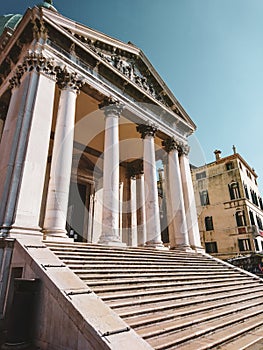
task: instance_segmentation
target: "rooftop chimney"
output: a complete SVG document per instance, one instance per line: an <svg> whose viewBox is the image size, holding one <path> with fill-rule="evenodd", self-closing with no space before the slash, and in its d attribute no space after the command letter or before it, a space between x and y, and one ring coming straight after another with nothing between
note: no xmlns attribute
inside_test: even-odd
<svg viewBox="0 0 263 350"><path fill-rule="evenodd" d="M221 151L219 150L215 150L214 152L216 159L216 161L220 160L221 156Z"/></svg>

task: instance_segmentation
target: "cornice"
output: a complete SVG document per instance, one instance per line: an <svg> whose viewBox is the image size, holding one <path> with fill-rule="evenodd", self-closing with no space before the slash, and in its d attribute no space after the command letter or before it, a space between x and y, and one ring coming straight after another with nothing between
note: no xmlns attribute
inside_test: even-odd
<svg viewBox="0 0 263 350"><path fill-rule="evenodd" d="M140 49L135 46L131 44L127 44L115 38L109 36L99 31L93 29L87 26L81 24L58 13L53 12L46 9L42 8L43 17L47 19L48 18L58 25L65 26L66 24L68 28L72 30L72 34L73 33L83 36L88 36L92 40L97 41L95 40L100 40L104 42L109 45L115 46L123 50L128 51L132 54L139 55Z"/></svg>

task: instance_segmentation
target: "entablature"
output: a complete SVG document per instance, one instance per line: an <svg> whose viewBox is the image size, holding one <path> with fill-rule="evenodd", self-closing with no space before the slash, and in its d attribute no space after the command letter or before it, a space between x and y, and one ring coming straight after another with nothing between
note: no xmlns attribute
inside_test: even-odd
<svg viewBox="0 0 263 350"><path fill-rule="evenodd" d="M129 74L133 74L134 80L126 73L123 65L118 62L111 56L107 59L102 53L105 45L109 50L109 46L120 42L108 37L111 43L105 44L97 40L95 49L91 47L91 42L86 45L77 37L61 26L54 25L48 16L55 16L51 11L43 9L36 8L27 11L14 34L8 41L5 47L7 54L2 56L0 63L0 89L3 94L8 88L9 80L12 78L12 74L19 65L23 64L23 58L29 50L41 52L47 57L54 60L59 65L66 65L70 70L72 69L84 77L85 81L82 90L92 94L99 103L105 96L118 98L126 104L126 114L137 124L144 122L157 124L160 133L172 137L178 137L183 140L193 132L195 128L194 124L189 122L178 109L176 111L157 99L149 90L149 85L143 86L144 73L149 75L152 69L150 62L146 73L147 65L142 70L143 60L138 55L141 51L132 45L123 43L113 55L120 54L131 60ZM136 76L140 80L140 84L135 81ZM63 21L68 20L59 14ZM158 91L158 95L162 95L162 91ZM160 82L164 85L159 88L165 88L164 83ZM126 51L128 46L131 51ZM108 36L99 35L104 38Z"/></svg>

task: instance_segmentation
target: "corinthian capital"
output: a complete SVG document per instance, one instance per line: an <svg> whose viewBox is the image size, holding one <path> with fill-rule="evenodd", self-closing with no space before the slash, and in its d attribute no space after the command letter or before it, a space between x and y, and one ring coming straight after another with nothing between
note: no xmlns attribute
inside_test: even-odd
<svg viewBox="0 0 263 350"><path fill-rule="evenodd" d="M103 110L106 117L109 116L115 116L120 117L124 107L123 104L118 101L111 98L105 98L102 103L99 104L99 108Z"/></svg>
<svg viewBox="0 0 263 350"><path fill-rule="evenodd" d="M79 90L83 84L83 79L76 74L78 73L73 72L69 72L66 67L62 68L63 67L56 67L57 84L60 89L69 89L79 92Z"/></svg>
<svg viewBox="0 0 263 350"><path fill-rule="evenodd" d="M32 52L28 52L28 53L24 58L23 64L19 65L15 71L15 72L13 76L9 81L11 89L20 85L22 76L27 72L29 72L34 71L43 73L49 76L54 77L56 73L55 72L55 68L54 64L52 60L45 57L42 53Z"/></svg>
<svg viewBox="0 0 263 350"><path fill-rule="evenodd" d="M173 139L175 138L167 138L166 140L162 141L162 145L167 153L169 153L173 150L175 150L179 151L179 142L175 140Z"/></svg>
<svg viewBox="0 0 263 350"><path fill-rule="evenodd" d="M157 128L155 126L149 125L141 124L137 126L136 129L141 135L141 139L142 137L143 139L147 136L150 136L155 137L156 131L157 133Z"/></svg>
<svg viewBox="0 0 263 350"><path fill-rule="evenodd" d="M190 151L190 146L186 144L182 143L180 143L179 148L179 154L182 155L188 156L188 155Z"/></svg>

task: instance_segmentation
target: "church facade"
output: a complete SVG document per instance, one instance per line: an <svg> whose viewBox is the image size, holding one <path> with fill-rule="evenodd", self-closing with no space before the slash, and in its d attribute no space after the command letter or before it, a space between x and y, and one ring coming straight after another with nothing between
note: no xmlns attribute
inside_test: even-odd
<svg viewBox="0 0 263 350"><path fill-rule="evenodd" d="M130 43L126 44L71 20L58 13L50 0L25 12L24 16L0 16L0 114L0 343L6 349L32 349L32 345L42 350L119 350L142 350L175 348L196 350L217 348L234 349L261 342L263 328L262 279L245 271L240 270L205 253L201 245L193 187L188 157L189 151L188 138L195 130L195 125L140 49Z"/></svg>
<svg viewBox="0 0 263 350"><path fill-rule="evenodd" d="M1 115L0 174L0 224L2 237L17 237L21 235L38 235L47 240L72 238L76 241L114 245L163 247L164 243L172 248L201 249L188 156L189 149L187 138L195 131L195 125L147 59L141 50L131 43L126 44L66 18L50 6L35 7L27 11L14 30L5 28L0 39L2 52L0 66L1 73L0 88ZM162 237L163 228L160 222L156 165L158 161L165 164L168 189L166 222L169 228L169 240Z"/></svg>

